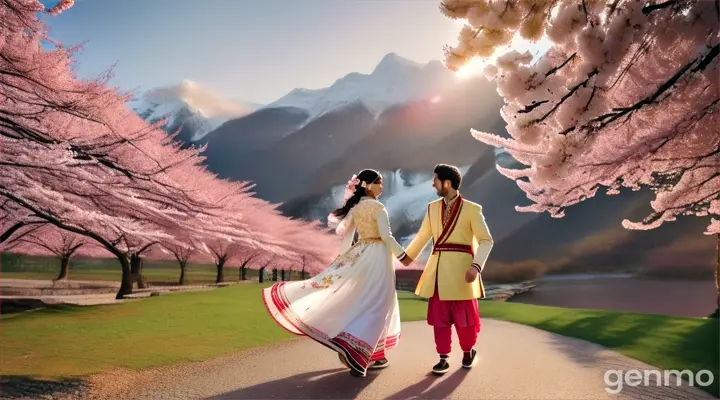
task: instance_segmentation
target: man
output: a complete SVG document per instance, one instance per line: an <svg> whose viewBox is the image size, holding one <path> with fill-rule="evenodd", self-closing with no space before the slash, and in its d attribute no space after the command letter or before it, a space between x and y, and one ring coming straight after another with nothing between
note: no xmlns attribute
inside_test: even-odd
<svg viewBox="0 0 720 400"><path fill-rule="evenodd" d="M399 259L406 266L415 260L432 236L433 249L416 288L415 295L429 299L427 317L428 324L434 327L434 338L440 361L431 370L440 376L449 370L448 358L451 350L453 324L463 351L462 367L470 369L474 364L477 352L474 348L480 328L477 298L485 298L484 288L480 275L493 245L493 240L485 223L481 206L465 199L459 194L462 178L458 167L439 163L434 170L433 187L441 198L428 204L426 213L418 233Z"/></svg>

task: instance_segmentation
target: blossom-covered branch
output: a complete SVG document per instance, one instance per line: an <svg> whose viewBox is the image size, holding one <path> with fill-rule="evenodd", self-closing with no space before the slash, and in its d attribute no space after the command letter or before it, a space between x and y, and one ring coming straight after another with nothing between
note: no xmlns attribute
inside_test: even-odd
<svg viewBox="0 0 720 400"><path fill-rule="evenodd" d="M484 73L497 84L498 92L506 100L502 112L510 139L491 133L471 131L476 139L506 150L527 169L514 170L498 167L499 171L516 182L534 204L516 208L520 211L547 212L561 218L565 208L594 196L603 188L614 195L623 187L638 189L649 186L656 194L652 205L654 212L640 223L624 221L623 226L632 229L652 229L681 215L710 216L706 234L719 234L720 206L720 136L717 132L720 97L720 1L682 0L669 1L593 0L566 2L531 0L446 0L441 3L441 11L449 17L467 19L457 45L446 50L448 68L458 69L474 58L498 55L497 61L488 64ZM508 47L515 36L534 41L546 36L553 44L537 63L529 52L521 54Z"/></svg>

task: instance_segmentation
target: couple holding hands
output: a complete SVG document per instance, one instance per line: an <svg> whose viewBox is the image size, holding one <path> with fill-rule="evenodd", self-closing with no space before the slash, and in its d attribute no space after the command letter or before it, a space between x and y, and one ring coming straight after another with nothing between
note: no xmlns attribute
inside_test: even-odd
<svg viewBox="0 0 720 400"><path fill-rule="evenodd" d="M440 199L429 203L419 231L405 250L392 235L387 211L378 199L383 190L383 178L377 171L366 168L348 182L344 204L328 216L328 225L344 238L338 257L322 272L308 280L277 283L263 291L263 299L268 312L277 323L294 334L307 336L337 352L340 360L354 377L365 377L368 369L382 369L390 364L384 353L398 344L401 330L399 309L395 284L395 258L405 265L411 265L431 238L433 247L414 294L428 299L427 323L433 327L436 350L440 360L431 368L433 373L441 375L448 371L454 325L463 354L462 367L472 369L477 353L475 347L480 325L477 299L486 297L480 275L493 245L493 241L483 217L481 206L462 198L459 192L462 178L459 168L440 163L434 170L433 186Z"/></svg>

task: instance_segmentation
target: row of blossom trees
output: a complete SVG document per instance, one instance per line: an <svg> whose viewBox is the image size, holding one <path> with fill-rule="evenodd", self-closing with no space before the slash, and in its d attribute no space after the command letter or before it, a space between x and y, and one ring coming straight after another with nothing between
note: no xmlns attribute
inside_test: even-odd
<svg viewBox="0 0 720 400"><path fill-rule="evenodd" d="M682 214L709 218L705 234L717 236L716 283L720 307L720 123L720 0L588 0L566 1L534 0L443 0L439 8L449 18L466 20L456 46L446 48L446 63L450 69L464 68L472 59L496 57L496 61L487 63L485 74L497 84L498 93L506 100L501 113L506 122L509 139L490 133L472 131L475 138L488 144L504 148L527 168L515 171L498 166L499 171L516 182L534 204L516 208L520 211L546 212L562 218L564 209L594 196L604 187L607 194L617 194L622 186L638 191L642 186L651 188L657 194L651 204L654 212L641 222L622 221L626 229L654 229ZM546 37L553 43L548 52L535 64L531 53L520 54L509 45L517 37L532 41Z"/></svg>
<svg viewBox="0 0 720 400"><path fill-rule="evenodd" d="M133 278L140 279L143 257L175 257L183 270L190 260L213 260L218 269L218 282L223 280L223 268L243 255L252 253L291 268L304 268L309 272L327 263L338 248L337 238L322 230L319 225L285 218L270 204L254 197L249 184L218 179L203 166L202 148L183 148L161 129L165 121L149 125L126 106L129 95L107 85L109 73L92 80L79 80L73 73L73 54L78 48L68 48L48 38L45 25L37 18L40 11L56 15L72 6L72 0L64 0L48 10L38 0L0 0L0 210L0 251L14 248L31 252L44 249L59 256L64 264L81 250L91 255L106 254L118 259L122 270L122 284L117 296L121 298L132 292Z"/></svg>

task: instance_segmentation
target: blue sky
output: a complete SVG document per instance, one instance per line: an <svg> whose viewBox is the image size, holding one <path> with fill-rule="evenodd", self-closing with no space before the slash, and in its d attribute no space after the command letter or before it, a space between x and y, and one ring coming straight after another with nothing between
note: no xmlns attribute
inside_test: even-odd
<svg viewBox="0 0 720 400"><path fill-rule="evenodd" d="M369 73L386 53L393 52L417 62L441 59L443 44L455 44L460 25L439 13L438 0L102 0L77 0L74 7L56 17L46 18L51 37L67 45L86 42L83 52L78 55L80 76L95 75L117 62L112 84L123 88L144 90L158 86L177 84L184 79L193 80L226 97L250 102L269 103L297 87L316 88L329 86L337 79L352 71ZM52 5L56 1L43 1Z"/></svg>

